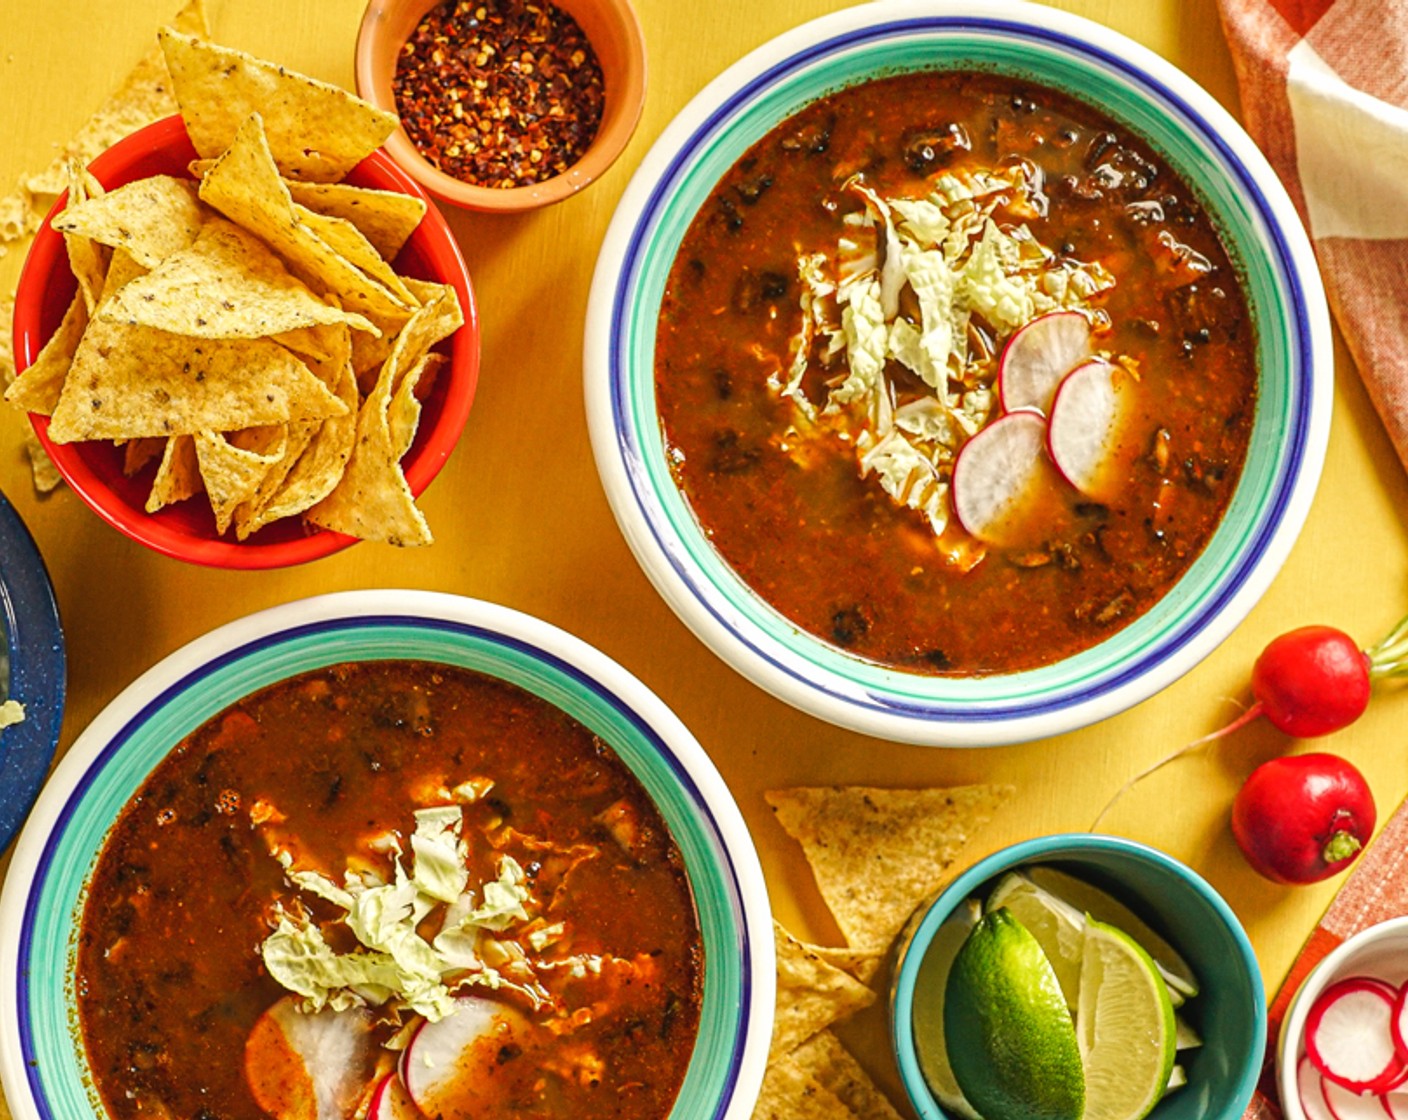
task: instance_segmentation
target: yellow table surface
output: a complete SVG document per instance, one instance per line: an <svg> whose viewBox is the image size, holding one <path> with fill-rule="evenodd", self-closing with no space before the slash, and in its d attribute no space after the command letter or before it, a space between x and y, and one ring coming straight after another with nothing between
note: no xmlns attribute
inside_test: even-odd
<svg viewBox="0 0 1408 1120"><path fill-rule="evenodd" d="M438 541L423 551L364 544L304 567L248 574L197 568L148 552L100 522L70 490L36 497L21 447L24 419L0 414L0 483L40 544L56 589L67 640L70 684L61 750L134 677L189 640L247 612L325 591L386 586L425 588L487 599L539 616L593 643L636 674L675 710L718 764L754 833L778 917L800 935L838 944L840 939L798 849L773 820L761 791L782 785L832 783L925 786L1001 780L1017 786L1015 802L973 843L970 858L1037 834L1086 829L1111 793L1137 770L1234 716L1256 654L1274 634L1309 622L1338 625L1369 645L1408 608L1405 477L1342 345L1337 349L1335 415L1324 477L1300 540L1262 601L1226 643L1184 679L1129 712L1059 739L988 750L935 750L876 742L822 723L770 697L717 660L673 615L643 576L615 524L593 466L582 401L581 340L590 279L605 226L635 166L673 115L716 73L760 43L807 18L847 6L846 0L637 0L651 69L645 114L623 158L590 190L558 206L516 218L447 213L472 272L482 321L482 372L477 398L460 446L421 502ZM180 0L0 0L0 185L44 166L145 49ZM1263 724L1254 726L1145 780L1114 809L1103 828L1159 847L1188 862L1224 894L1248 930L1272 992L1333 895L1337 882L1287 889L1262 880L1244 865L1227 828L1232 794L1254 765L1289 750L1304 750ZM362 0L208 0L213 33L221 41L348 87ZM1063 0L1057 6L1108 24L1181 66L1237 114L1234 71L1212 0ZM1408 790L1402 731L1408 698L1388 693L1355 726L1315 745L1346 755L1364 770L1386 817ZM897 1099L878 1005L841 1030ZM0 263L0 287L13 286L21 260L15 252ZM518 459L530 447L537 479L520 487Z"/></svg>

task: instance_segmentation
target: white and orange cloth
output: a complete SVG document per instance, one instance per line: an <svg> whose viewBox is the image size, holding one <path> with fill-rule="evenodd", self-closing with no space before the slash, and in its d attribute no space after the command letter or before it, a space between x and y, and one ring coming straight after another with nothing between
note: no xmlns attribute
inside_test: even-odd
<svg viewBox="0 0 1408 1120"><path fill-rule="evenodd" d="M1401 460L1408 467L1408 216L1408 3L1403 0L1218 0L1240 85L1244 123L1287 187L1312 237L1333 313Z"/></svg>

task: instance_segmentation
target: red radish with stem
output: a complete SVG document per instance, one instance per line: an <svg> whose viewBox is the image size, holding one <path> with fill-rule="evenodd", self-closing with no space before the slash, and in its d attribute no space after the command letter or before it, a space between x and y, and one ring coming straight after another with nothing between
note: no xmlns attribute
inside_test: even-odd
<svg viewBox="0 0 1408 1120"><path fill-rule="evenodd" d="M1093 330L1088 319L1077 311L1054 311L1032 320L1013 334L1000 359L998 378L999 399L1005 412L1033 407L1048 414L1057 387L1068 373L1091 355Z"/></svg>
<svg viewBox="0 0 1408 1120"><path fill-rule="evenodd" d="M965 531L976 538L992 543L1000 537L1004 520L1017 508L1040 476L1045 445L1045 421L1036 411L1020 410L1001 417L964 444L954 464L951 491L955 514Z"/></svg>
<svg viewBox="0 0 1408 1120"><path fill-rule="evenodd" d="M1263 876L1285 885L1316 882L1336 874L1352 863L1373 833L1377 813L1371 792L1361 773L1347 761L1329 753L1317 752L1269 760L1253 771L1234 798L1231 821L1234 838L1249 864Z"/></svg>
<svg viewBox="0 0 1408 1120"><path fill-rule="evenodd" d="M1337 731L1355 721L1366 709L1373 682L1408 676L1408 616L1404 617L1380 643L1361 651L1346 633L1330 627L1309 625L1272 639L1255 662L1252 674L1253 704L1231 723L1189 743L1129 778L1104 806L1091 827L1095 829L1118 800L1139 781L1191 751L1234 732L1263 715L1281 732L1300 738L1321 736Z"/></svg>
<svg viewBox="0 0 1408 1120"><path fill-rule="evenodd" d="M1065 377L1055 395L1051 408L1048 427L1048 451L1057 469L1072 486L1088 496L1104 497L1116 482L1108 468L1119 445L1121 421L1127 410L1128 374L1102 359L1094 359L1078 366Z"/></svg>
<svg viewBox="0 0 1408 1120"><path fill-rule="evenodd" d="M1375 1094L1385 1092L1401 1083L1408 1074L1408 1064L1396 1049L1390 1029L1395 1002L1378 985L1358 976L1336 982L1319 995L1306 1021L1305 1034L1307 1056L1326 1081L1326 1098L1333 1112L1341 1111L1329 1089L1338 1085L1353 1094Z"/></svg>

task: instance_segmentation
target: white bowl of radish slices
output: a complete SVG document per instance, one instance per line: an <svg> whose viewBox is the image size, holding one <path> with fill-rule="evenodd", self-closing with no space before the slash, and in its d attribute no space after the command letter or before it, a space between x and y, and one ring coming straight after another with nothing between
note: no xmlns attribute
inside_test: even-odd
<svg viewBox="0 0 1408 1120"><path fill-rule="evenodd" d="M1294 1120L1408 1120L1408 916L1383 922L1355 935L1329 954L1306 978L1283 1020L1278 1050L1278 1086L1286 1118Z"/></svg>

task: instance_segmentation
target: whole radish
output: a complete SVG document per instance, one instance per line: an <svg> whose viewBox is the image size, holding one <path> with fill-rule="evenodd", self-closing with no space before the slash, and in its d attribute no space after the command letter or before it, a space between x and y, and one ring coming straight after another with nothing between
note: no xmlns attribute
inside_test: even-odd
<svg viewBox="0 0 1408 1120"><path fill-rule="evenodd" d="M1329 753L1311 753L1269 760L1253 771L1236 795L1232 811L1232 832L1248 863L1263 876L1283 884L1311 883L1330 877L1351 864L1372 835L1377 813L1370 789L1361 773L1350 762Z"/></svg>

